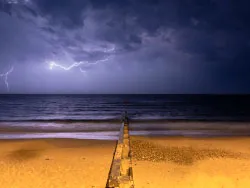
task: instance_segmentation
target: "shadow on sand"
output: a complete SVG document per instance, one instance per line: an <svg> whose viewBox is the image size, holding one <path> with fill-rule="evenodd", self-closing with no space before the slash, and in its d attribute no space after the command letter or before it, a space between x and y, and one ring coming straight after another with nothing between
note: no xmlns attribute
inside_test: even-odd
<svg viewBox="0 0 250 188"><path fill-rule="evenodd" d="M28 160L35 158L39 156L40 152L39 150L29 149L19 149L14 151L13 151L7 155L8 159L11 159L9 160L20 162Z"/></svg>

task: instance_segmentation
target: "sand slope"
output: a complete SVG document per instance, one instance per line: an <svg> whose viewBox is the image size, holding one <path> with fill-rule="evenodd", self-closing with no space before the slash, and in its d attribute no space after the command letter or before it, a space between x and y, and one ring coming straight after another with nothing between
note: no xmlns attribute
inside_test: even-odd
<svg viewBox="0 0 250 188"><path fill-rule="evenodd" d="M38 187L46 188L63 188L73 188L105 187L115 147L115 142L113 141L76 140L68 139L47 139L41 140L12 141L0 141L0 188L40 188Z"/></svg>

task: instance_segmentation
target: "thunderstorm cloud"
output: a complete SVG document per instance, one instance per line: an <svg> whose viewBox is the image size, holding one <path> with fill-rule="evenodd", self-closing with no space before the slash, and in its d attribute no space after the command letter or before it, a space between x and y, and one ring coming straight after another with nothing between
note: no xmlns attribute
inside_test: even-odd
<svg viewBox="0 0 250 188"><path fill-rule="evenodd" d="M250 13L248 9L250 2L242 0L236 1L224 0L111 0L0 0L0 75L6 73L14 67L13 71L8 76L9 90L7 89L4 76L0 77L0 93L136 93L249 93L250 74L248 73L250 56Z"/></svg>

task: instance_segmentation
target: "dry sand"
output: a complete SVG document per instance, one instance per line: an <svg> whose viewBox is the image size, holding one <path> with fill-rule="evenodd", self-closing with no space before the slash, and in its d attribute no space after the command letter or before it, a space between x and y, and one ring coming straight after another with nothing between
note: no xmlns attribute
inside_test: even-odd
<svg viewBox="0 0 250 188"><path fill-rule="evenodd" d="M132 141L133 165L134 181L136 188L151 187L164 188L168 187L173 188L191 188L195 187L200 188L245 188L250 187L250 138L198 138L172 137L131 137Z"/></svg>
<svg viewBox="0 0 250 188"><path fill-rule="evenodd" d="M66 139L39 139L37 140L0 141L0 187L3 188L80 188L94 188L105 187L115 147L115 141L80 140Z"/></svg>
<svg viewBox="0 0 250 188"><path fill-rule="evenodd" d="M131 136L133 157L133 164L134 182L136 188L163 188L167 187L176 188L189 188L193 187L202 188L246 188L250 187L250 138L245 137L223 138L198 138L172 137L138 137ZM4 140L0 141L0 188L72 188L105 187L115 147L115 141L82 140L66 139L38 139L34 140Z"/></svg>

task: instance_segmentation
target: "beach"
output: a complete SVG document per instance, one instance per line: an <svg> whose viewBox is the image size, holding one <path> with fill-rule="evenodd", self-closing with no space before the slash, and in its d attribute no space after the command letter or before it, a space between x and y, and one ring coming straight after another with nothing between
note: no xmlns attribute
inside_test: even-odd
<svg viewBox="0 0 250 188"><path fill-rule="evenodd" d="M34 140L0 140L0 188L7 188L55 188L59 187L70 188L74 187L79 188L101 188L105 187L116 143L115 141L95 140L58 139L36 139Z"/></svg>
<svg viewBox="0 0 250 188"><path fill-rule="evenodd" d="M134 182L136 186L141 188L146 187L150 187L193 188L220 188L224 187L231 188L243 188L250 187L250 137L225 137L203 138L173 137L151 137L133 136L131 138L133 158L133 166Z"/></svg>
<svg viewBox="0 0 250 188"><path fill-rule="evenodd" d="M163 188L167 187L180 188L219 188L223 187L242 188L250 187L250 137L238 135L249 132L248 123L204 122L168 122L163 124L135 124L131 123L132 130L130 139L132 152L132 162L134 182L136 188L148 188L152 187ZM0 185L4 188L28 188L75 187L79 188L105 187L112 161L117 139L116 131L98 131L99 125L79 124L75 125L73 124L64 125L61 132L61 125L56 128L49 126L45 129L40 128L44 126L40 123L40 127L28 126L32 128L12 126L11 127L1 126L0 134L7 139L0 139ZM173 131L177 131L184 135L178 136ZM226 131L230 136L226 135L222 136ZM119 127L118 123L112 127ZM82 139L71 139L78 137ZM21 136L27 139L20 139ZM89 131L82 131L85 129ZM196 131L192 136L190 135Z"/></svg>

